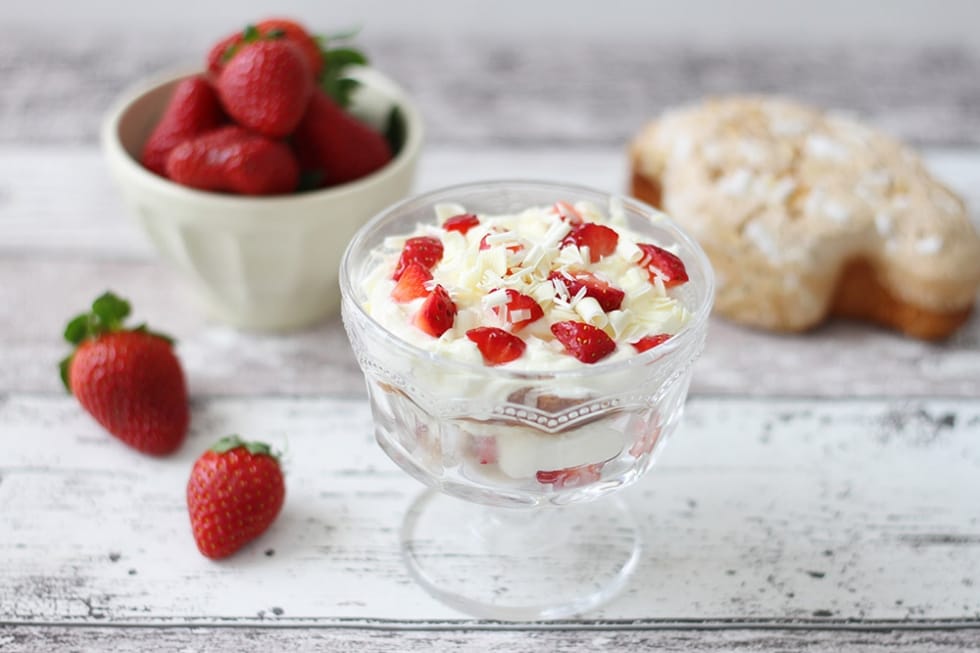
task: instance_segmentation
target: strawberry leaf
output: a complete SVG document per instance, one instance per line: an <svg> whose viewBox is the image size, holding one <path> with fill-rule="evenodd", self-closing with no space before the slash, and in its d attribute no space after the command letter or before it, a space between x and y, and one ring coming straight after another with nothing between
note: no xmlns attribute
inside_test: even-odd
<svg viewBox="0 0 980 653"><path fill-rule="evenodd" d="M346 108L350 103L350 96L354 89L359 85L358 81L346 77L346 71L350 66L359 65L368 65L368 59L363 52L346 45L333 46L332 42L348 40L358 33L358 29L327 36L320 36L314 37L321 50L324 64L319 76L318 83L321 89L341 106Z"/></svg>
<svg viewBox="0 0 980 653"><path fill-rule="evenodd" d="M120 298L111 292L106 292L95 300L92 305L92 312L98 321L108 330L118 329L122 324L125 318L129 316L131 309L129 302Z"/></svg>
<svg viewBox="0 0 980 653"><path fill-rule="evenodd" d="M320 169L301 170L297 191L298 192L308 191L317 189L323 186L325 178L324 170Z"/></svg>
<svg viewBox="0 0 980 653"><path fill-rule="evenodd" d="M59 362L59 369L61 381L68 392L72 393L70 385L69 376L70 368L73 355L69 355Z"/></svg>
<svg viewBox="0 0 980 653"><path fill-rule="evenodd" d="M240 447L246 448L250 453L258 455L266 455L275 458L279 458L273 452L270 446L262 442L243 441L237 434L232 434L221 438L209 449L215 453L222 454Z"/></svg>
<svg viewBox="0 0 980 653"><path fill-rule="evenodd" d="M64 338L70 343L76 345L81 343L89 334L89 322L90 316L87 312L86 314L81 314L72 319L67 325L64 332Z"/></svg>
<svg viewBox="0 0 980 653"><path fill-rule="evenodd" d="M367 65L368 61L365 55L361 52L353 48L345 47L323 50L323 54L326 65L334 67L339 70L347 66L354 65Z"/></svg>
<svg viewBox="0 0 980 653"><path fill-rule="evenodd" d="M401 109L398 105L393 105L389 111L386 121L384 131L384 136L393 157L397 155L401 150L406 139L407 131L406 123L404 115Z"/></svg>

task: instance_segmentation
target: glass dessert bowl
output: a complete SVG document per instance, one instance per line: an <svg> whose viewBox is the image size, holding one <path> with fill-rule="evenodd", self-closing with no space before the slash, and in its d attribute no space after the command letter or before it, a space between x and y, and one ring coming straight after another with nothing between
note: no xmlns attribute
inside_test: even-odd
<svg viewBox="0 0 980 653"><path fill-rule="evenodd" d="M386 209L355 234L342 259L340 274L343 322L367 383L377 442L398 465L428 487L408 510L401 531L402 550L410 573L436 598L469 614L496 619L542 619L576 615L603 603L624 587L641 551L641 533L625 503L614 494L643 476L680 420L693 366L703 347L714 290L712 270L701 248L662 213L638 201L581 187L542 182L492 181L455 186L417 196Z"/></svg>

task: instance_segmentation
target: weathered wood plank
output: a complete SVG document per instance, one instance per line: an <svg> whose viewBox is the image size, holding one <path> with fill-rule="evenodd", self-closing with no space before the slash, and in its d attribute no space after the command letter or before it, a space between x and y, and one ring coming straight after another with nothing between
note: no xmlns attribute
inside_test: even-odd
<svg viewBox="0 0 980 653"><path fill-rule="evenodd" d="M228 619L258 626L270 620L310 625L344 619L444 620L462 616L428 598L403 569L397 546L397 524L420 486L388 461L371 439L369 413L363 401L316 398L220 398L195 401L190 439L176 456L160 460L136 455L104 434L69 398L13 395L0 399L0 430L5 436L0 475L0 623L141 623L209 625ZM705 398L691 400L683 426L665 450L658 467L623 495L645 523L646 553L625 593L590 618L621 620L801 620L805 621L954 619L980 622L980 508L975 500L980 469L980 404L974 400L787 401ZM231 560L213 564L196 553L189 531L182 493L192 459L214 439L230 431L287 445L288 498L286 508L270 532Z"/></svg>
<svg viewBox="0 0 980 653"><path fill-rule="evenodd" d="M434 143L468 144L476 149L491 143L506 143L517 148L563 143L618 145L661 109L711 94L747 91L785 93L819 105L849 110L915 144L980 145L980 85L980 52L959 46L914 47L904 44L849 45L709 45L608 36L590 39L514 38L505 33L481 37L441 34L377 35L366 29L360 41L377 67L399 80L418 100ZM0 143L94 143L102 114L122 89L155 72L201 63L211 43L224 34L181 29L181 38L151 30L121 33L104 30L58 32L58 38L30 28L10 32L0 45L0 69L6 82L0 92Z"/></svg>
<svg viewBox="0 0 980 653"><path fill-rule="evenodd" d="M565 628L516 630L450 628L445 630L399 630L397 626L373 629L351 628L251 628L178 627L174 628L0 625L0 649L8 653L32 653L39 650L108 651L123 653L151 650L265 652L270 650L285 651L328 650L376 653L427 651L495 651L499 653L514 653L536 650L572 653L587 650L642 651L647 650L725 652L734 651L805 651L809 653L888 653L901 647L921 653L943 653L974 650L980 641L980 633L975 629L877 632L845 631L800 631L775 629L721 630L640 628L611 631Z"/></svg>
<svg viewBox="0 0 980 653"><path fill-rule="evenodd" d="M126 213L97 146L59 146L39 147L15 145L0 149L0 252L27 255L45 252L101 258L153 258L155 254L147 239ZM584 185L620 193L629 186L625 148L576 146L516 150L498 146L481 147L477 153L468 147L432 144L426 148L419 163L416 191L420 192L454 184L487 179L514 178L543 179ZM980 148L961 149L930 149L923 152L932 172L963 196L973 209L973 217L980 225Z"/></svg>

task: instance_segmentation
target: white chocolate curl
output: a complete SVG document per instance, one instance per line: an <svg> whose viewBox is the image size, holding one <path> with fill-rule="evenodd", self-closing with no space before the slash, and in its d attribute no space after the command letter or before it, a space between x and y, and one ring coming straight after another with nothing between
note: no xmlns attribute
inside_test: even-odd
<svg viewBox="0 0 980 653"><path fill-rule="evenodd" d="M574 306L575 310L585 323L589 324L598 328L604 328L608 322L608 317L596 299L589 297L582 297Z"/></svg>

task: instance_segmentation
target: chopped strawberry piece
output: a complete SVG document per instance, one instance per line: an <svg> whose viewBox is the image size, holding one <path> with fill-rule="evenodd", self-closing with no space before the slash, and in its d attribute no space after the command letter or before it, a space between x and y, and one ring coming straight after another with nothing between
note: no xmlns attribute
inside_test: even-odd
<svg viewBox="0 0 980 653"><path fill-rule="evenodd" d="M624 291L587 272L578 272L574 273L554 271L549 274L549 280L559 279L565 286L571 296L576 295L581 289L585 287L585 296L594 298L606 313L620 308L625 297Z"/></svg>
<svg viewBox="0 0 980 653"><path fill-rule="evenodd" d="M648 335L642 338L638 341L630 344L639 352L643 352L653 348L661 344L670 338L670 334L657 334L655 335Z"/></svg>
<svg viewBox="0 0 980 653"><path fill-rule="evenodd" d="M585 223L573 228L569 234L562 241L561 246L573 244L580 248L589 247L590 262L596 263L603 257L613 253L616 249L619 237L617 232L609 227L593 223Z"/></svg>
<svg viewBox="0 0 980 653"><path fill-rule="evenodd" d="M447 231L457 231L465 235L470 229L480 224L479 218L473 214L461 214L448 218L443 224L443 228Z"/></svg>
<svg viewBox="0 0 980 653"><path fill-rule="evenodd" d="M484 235L480 242L479 247L480 250L486 250L490 249L492 245L488 241L488 237L492 234L489 232ZM510 251L515 253L520 251L524 248L521 244L517 243L516 244L508 245L507 248Z"/></svg>
<svg viewBox="0 0 980 653"><path fill-rule="evenodd" d="M399 303L406 303L418 298L427 296L429 293L424 284L428 281L432 280L433 276L427 269L417 262L412 262L405 269L391 293L392 298Z"/></svg>
<svg viewBox="0 0 980 653"><path fill-rule="evenodd" d="M521 338L502 329L494 327L477 327L466 332L466 337L476 344L482 355L484 362L488 365L493 366L513 361L520 357L524 353L526 345Z"/></svg>
<svg viewBox="0 0 980 653"><path fill-rule="evenodd" d="M550 471L541 470L536 473L536 479L540 484L551 485L556 489L579 486L600 480L602 463L597 463Z"/></svg>
<svg viewBox="0 0 980 653"><path fill-rule="evenodd" d="M516 332L531 323L543 317L544 313L540 305L531 297L512 289L506 289L508 301L503 307L498 306L493 309L499 316L503 310L502 318L511 324L511 331Z"/></svg>
<svg viewBox="0 0 980 653"><path fill-rule="evenodd" d="M551 327L551 331L564 347L567 352L583 363L592 364L606 357L616 349L616 345L612 338L601 329L583 322L571 321L555 322Z"/></svg>
<svg viewBox="0 0 980 653"><path fill-rule="evenodd" d="M498 455L496 439L494 436L472 436L472 452L481 465L493 464L498 461Z"/></svg>
<svg viewBox="0 0 980 653"><path fill-rule="evenodd" d="M653 423L636 434L636 438L631 446L629 450L629 454L635 457L650 453L654 448L659 439L661 432L661 427L658 420Z"/></svg>
<svg viewBox="0 0 980 653"><path fill-rule="evenodd" d="M638 247L643 251L643 255L639 261L639 265L648 271L651 281L657 276L662 277L665 287L670 287L682 284L689 279L683 261L671 252L652 244L639 243Z"/></svg>
<svg viewBox="0 0 980 653"><path fill-rule="evenodd" d="M457 307L444 287L437 284L420 308L414 319L415 326L432 336L438 338L453 326L457 311Z"/></svg>
<svg viewBox="0 0 980 653"><path fill-rule="evenodd" d="M421 236L410 238L406 241L392 278L397 281L412 262L418 263L428 271L441 260L443 253L443 245L437 238Z"/></svg>
<svg viewBox="0 0 980 653"><path fill-rule="evenodd" d="M584 218L573 205L566 201L559 201L554 204L554 208L560 219L574 226L580 225L584 223Z"/></svg>

